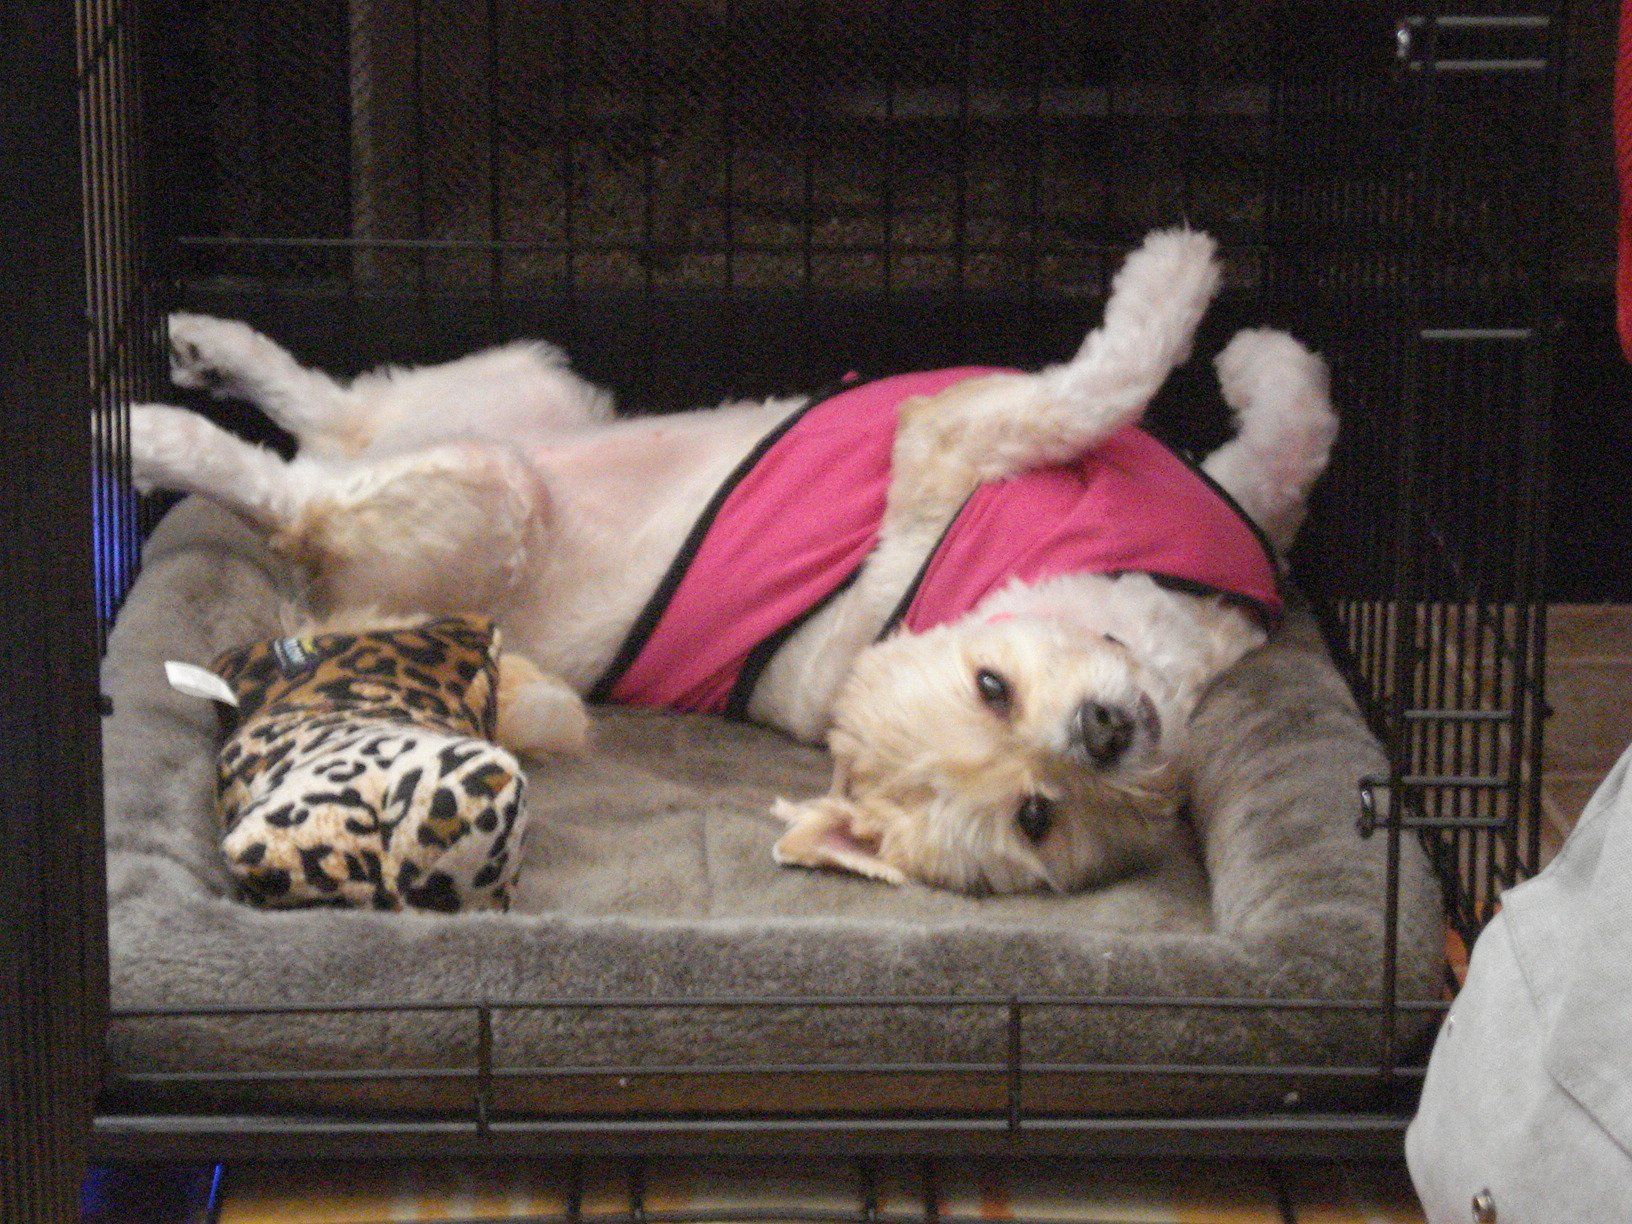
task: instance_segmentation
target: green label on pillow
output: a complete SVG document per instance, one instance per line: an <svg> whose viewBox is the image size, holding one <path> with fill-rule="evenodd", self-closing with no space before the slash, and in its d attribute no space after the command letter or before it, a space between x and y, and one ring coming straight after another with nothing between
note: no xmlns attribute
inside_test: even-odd
<svg viewBox="0 0 1632 1224"><path fill-rule="evenodd" d="M289 638L276 639L272 644L272 653L279 669L286 678L291 678L308 672L316 666L318 659L313 650L309 639Z"/></svg>

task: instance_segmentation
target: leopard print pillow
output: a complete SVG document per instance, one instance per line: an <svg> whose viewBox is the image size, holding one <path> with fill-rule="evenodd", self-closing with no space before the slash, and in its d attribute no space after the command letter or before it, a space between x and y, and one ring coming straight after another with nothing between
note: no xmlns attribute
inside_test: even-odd
<svg viewBox="0 0 1632 1224"><path fill-rule="evenodd" d="M461 615L405 628L281 638L252 644L221 656L213 666L239 699L238 708L222 707L228 734L218 756L217 799L226 861L246 901L277 907L328 905L440 911L507 908L525 831L524 774L515 757L491 741L497 722L499 635L491 620Z"/></svg>

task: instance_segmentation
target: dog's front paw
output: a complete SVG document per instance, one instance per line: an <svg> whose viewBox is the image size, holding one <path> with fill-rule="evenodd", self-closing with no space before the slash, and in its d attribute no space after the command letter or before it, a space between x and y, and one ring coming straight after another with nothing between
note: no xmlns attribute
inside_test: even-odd
<svg viewBox="0 0 1632 1224"><path fill-rule="evenodd" d="M1329 375L1324 361L1287 333L1271 329L1256 328L1239 331L1217 356L1214 362L1225 401L1240 411L1261 398L1261 392L1277 384L1318 388L1323 395L1329 388Z"/></svg>
<svg viewBox="0 0 1632 1224"><path fill-rule="evenodd" d="M1134 291L1142 290L1154 298L1166 297L1178 301L1205 303L1217 292L1221 274L1217 243L1208 233L1183 227L1151 232L1128 258L1116 279L1118 288Z"/></svg>
<svg viewBox="0 0 1632 1224"><path fill-rule="evenodd" d="M1173 365L1187 360L1194 331L1219 288L1222 274L1215 240L1206 233L1183 227L1152 232L1125 262L1114 279L1106 313L1107 329L1126 327L1139 329L1142 342L1164 346Z"/></svg>
<svg viewBox="0 0 1632 1224"><path fill-rule="evenodd" d="M168 317L171 381L179 387L209 391L214 398L227 398L240 394L241 372L250 367L259 359L258 350L266 343L259 334L243 322L177 311Z"/></svg>

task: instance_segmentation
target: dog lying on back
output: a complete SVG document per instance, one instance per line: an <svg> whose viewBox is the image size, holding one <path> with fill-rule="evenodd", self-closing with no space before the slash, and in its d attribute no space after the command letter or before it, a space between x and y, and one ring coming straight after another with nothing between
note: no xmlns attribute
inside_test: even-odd
<svg viewBox="0 0 1632 1224"><path fill-rule="evenodd" d="M498 618L510 647L593 698L735 714L831 747L835 775L828 795L775 806L789 827L774 848L778 861L978 892L1078 889L1108 880L1143 861L1151 824L1183 802L1181 756L1189 713L1209 681L1262 641L1279 610L1278 555L1290 546L1337 431L1323 362L1281 332L1242 331L1216 359L1221 388L1238 432L1194 470L1136 427L1170 370L1188 358L1195 329L1219 284L1214 245L1206 235L1177 229L1151 235L1116 275L1103 322L1071 360L1036 373L981 369L939 371L844 387L826 397L748 402L670 416L614 419L610 396L575 376L554 347L516 343L436 367L379 370L342 385L240 323L178 314L170 321L176 382L254 401L300 442L292 462L241 441L187 410L153 405L132 410L132 446L138 483L204 494L240 512L303 565L317 611L364 607L410 615L475 610Z"/></svg>

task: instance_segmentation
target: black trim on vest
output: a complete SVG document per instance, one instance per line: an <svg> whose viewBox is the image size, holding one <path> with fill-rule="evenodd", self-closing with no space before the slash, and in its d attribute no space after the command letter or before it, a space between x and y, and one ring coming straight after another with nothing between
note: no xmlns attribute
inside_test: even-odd
<svg viewBox="0 0 1632 1224"><path fill-rule="evenodd" d="M1263 529L1244 509L1228 490L1207 472L1199 461L1188 451L1179 450L1158 439L1154 439L1183 463L1228 506L1247 527L1260 545L1277 576L1277 585L1279 572L1279 553Z"/></svg>
<svg viewBox="0 0 1632 1224"><path fill-rule="evenodd" d="M876 636L875 643L882 641L899 627L927 575L928 571L953 527L959 520L975 492L971 492L945 526L906 590Z"/></svg>
<svg viewBox="0 0 1632 1224"><path fill-rule="evenodd" d="M1207 472L1190 451L1176 449L1157 437L1158 442L1183 463L1233 511L1257 541L1268 562L1277 593L1281 594L1284 602L1280 554L1261 526L1244 509L1228 490ZM1214 594L1254 612L1266 627L1272 626L1279 620L1274 610L1249 596L1211 587L1206 584L1153 574L1159 585L1165 584L1190 594Z"/></svg>
<svg viewBox="0 0 1632 1224"><path fill-rule="evenodd" d="M780 648L806 623L855 582L867 561L866 558L840 583L808 609L758 643L744 661L728 697L723 713L725 717L741 721L746 720L753 693L763 672Z"/></svg>
<svg viewBox="0 0 1632 1224"><path fill-rule="evenodd" d="M607 702L614 689L644 648L661 620L727 498L776 443L808 413L825 401L863 384L857 381L839 384L816 395L767 433L729 475L713 495L692 528L665 574L630 629L614 658L587 694L590 702Z"/></svg>
<svg viewBox="0 0 1632 1224"><path fill-rule="evenodd" d="M1132 573L1139 573L1149 578L1159 587L1198 597L1216 597L1227 603L1235 605L1256 617L1264 628L1272 626L1279 620L1273 609L1252 597L1192 580L1144 570L1110 571L1107 576L1116 577Z"/></svg>

